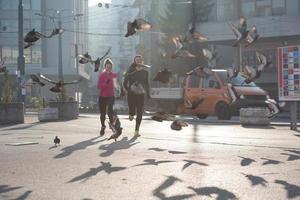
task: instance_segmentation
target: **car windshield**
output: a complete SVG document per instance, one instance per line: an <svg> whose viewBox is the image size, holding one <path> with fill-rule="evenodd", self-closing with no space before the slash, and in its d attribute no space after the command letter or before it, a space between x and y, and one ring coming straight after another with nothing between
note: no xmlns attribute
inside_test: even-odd
<svg viewBox="0 0 300 200"><path fill-rule="evenodd" d="M251 87L257 87L254 82L248 83L250 84L245 83L245 78L240 75L236 76L238 77L233 78L231 82L233 85L234 86ZM216 71L216 73L218 73L223 82L226 83L228 82L227 77L227 71Z"/></svg>

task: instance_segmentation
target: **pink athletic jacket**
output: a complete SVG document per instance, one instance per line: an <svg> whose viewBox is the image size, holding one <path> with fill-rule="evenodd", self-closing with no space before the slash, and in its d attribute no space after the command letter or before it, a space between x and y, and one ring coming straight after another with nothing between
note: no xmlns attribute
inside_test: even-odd
<svg viewBox="0 0 300 200"><path fill-rule="evenodd" d="M113 82L113 78L116 78L116 73L110 72L104 72L99 75L98 82L97 86L100 91L99 96L104 97L113 97L114 95L114 89Z"/></svg>

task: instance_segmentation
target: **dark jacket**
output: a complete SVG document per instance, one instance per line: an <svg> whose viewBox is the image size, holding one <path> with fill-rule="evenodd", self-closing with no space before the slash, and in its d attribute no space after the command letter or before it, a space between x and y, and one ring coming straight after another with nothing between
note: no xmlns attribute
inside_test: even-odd
<svg viewBox="0 0 300 200"><path fill-rule="evenodd" d="M130 87L131 89L132 84L137 83L141 84L145 90L147 97L150 98L150 94L149 79L149 72L143 69L139 71L134 71L126 75L123 83L123 87L128 91L128 94L135 94L131 91Z"/></svg>

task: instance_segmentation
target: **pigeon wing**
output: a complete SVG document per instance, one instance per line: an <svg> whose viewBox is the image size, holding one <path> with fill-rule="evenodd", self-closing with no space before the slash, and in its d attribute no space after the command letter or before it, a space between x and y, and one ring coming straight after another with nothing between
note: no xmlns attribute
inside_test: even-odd
<svg viewBox="0 0 300 200"><path fill-rule="evenodd" d="M41 78L46 81L53 84L56 84L56 82L52 80L48 79L48 78L41 74L39 75L40 77Z"/></svg>

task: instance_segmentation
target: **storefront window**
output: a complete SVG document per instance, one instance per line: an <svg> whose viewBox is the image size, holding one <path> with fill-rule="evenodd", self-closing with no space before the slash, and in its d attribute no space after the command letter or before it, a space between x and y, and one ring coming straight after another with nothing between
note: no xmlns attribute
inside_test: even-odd
<svg viewBox="0 0 300 200"><path fill-rule="evenodd" d="M236 18L237 8L236 10L237 1L235 0L218 0L217 9L217 15L218 21L223 21L232 20Z"/></svg>
<svg viewBox="0 0 300 200"><path fill-rule="evenodd" d="M286 14L286 4L285 0L272 0L272 15L282 15Z"/></svg>
<svg viewBox="0 0 300 200"><path fill-rule="evenodd" d="M272 6L271 0L256 0L256 16L264 17L265 16L271 16L272 14L271 10Z"/></svg>

